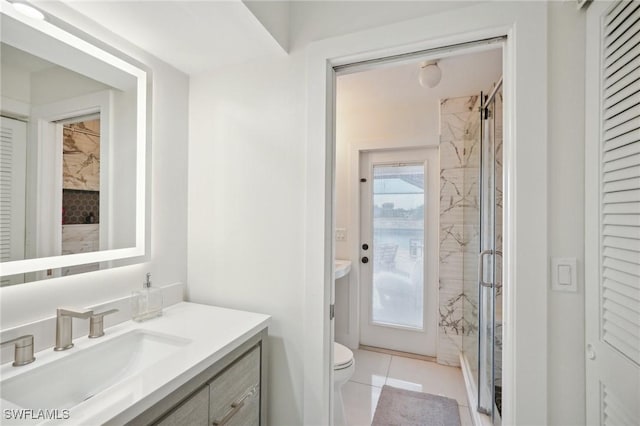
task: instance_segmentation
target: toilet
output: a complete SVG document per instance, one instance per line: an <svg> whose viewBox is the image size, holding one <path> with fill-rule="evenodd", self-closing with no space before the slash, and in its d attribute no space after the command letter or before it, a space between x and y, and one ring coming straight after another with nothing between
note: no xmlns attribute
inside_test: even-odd
<svg viewBox="0 0 640 426"><path fill-rule="evenodd" d="M352 376L355 370L355 362L353 356L353 352L345 346L339 343L334 342L334 421L334 426L345 426L346 422L344 406L342 395L342 387Z"/></svg>

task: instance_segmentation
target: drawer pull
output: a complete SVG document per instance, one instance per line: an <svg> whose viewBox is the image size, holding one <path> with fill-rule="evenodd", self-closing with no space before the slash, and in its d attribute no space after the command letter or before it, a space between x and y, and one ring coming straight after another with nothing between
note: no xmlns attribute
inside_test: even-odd
<svg viewBox="0 0 640 426"><path fill-rule="evenodd" d="M218 420L214 420L212 423L213 426L222 426L226 424L244 405L246 400L256 394L258 390L258 385L254 386L244 395L237 401L231 404L231 409L226 413L222 419Z"/></svg>

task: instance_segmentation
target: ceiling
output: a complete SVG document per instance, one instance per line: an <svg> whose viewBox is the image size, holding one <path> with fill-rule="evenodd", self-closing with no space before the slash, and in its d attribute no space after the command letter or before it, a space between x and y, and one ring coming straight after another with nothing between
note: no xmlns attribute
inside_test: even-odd
<svg viewBox="0 0 640 426"><path fill-rule="evenodd" d="M204 72L227 65L241 63L257 57L276 54L285 55L285 50L241 0L214 1L90 1L64 0L67 5L78 12L162 60L191 75Z"/></svg>
<svg viewBox="0 0 640 426"><path fill-rule="evenodd" d="M13 67L25 72L29 73L42 71L51 68L56 67L57 65L23 51L5 43L0 43L0 58L3 66L9 64Z"/></svg>
<svg viewBox="0 0 640 426"><path fill-rule="evenodd" d="M338 76L337 81L338 102L341 108L360 108L366 104L400 101L404 102L437 100L447 98L458 97L489 90L488 82L496 83L502 75L502 49L494 48L489 50L446 57L439 60L438 64L442 73L441 82L434 88L424 88L419 84L418 77L420 66L420 61L375 68L371 70Z"/></svg>
<svg viewBox="0 0 640 426"><path fill-rule="evenodd" d="M229 65L243 63L263 56L284 55L289 51L302 47L311 41L335 36L471 5L478 1L402 1L294 0L288 1L270 0L62 0L67 6L91 20L189 75L198 74Z"/></svg>

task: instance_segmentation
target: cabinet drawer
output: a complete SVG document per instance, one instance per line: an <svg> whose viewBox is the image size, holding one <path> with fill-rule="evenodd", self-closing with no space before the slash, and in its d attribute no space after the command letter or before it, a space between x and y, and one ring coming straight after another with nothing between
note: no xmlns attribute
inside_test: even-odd
<svg viewBox="0 0 640 426"><path fill-rule="evenodd" d="M186 425L193 426L208 426L209 400L209 388L206 386L191 397L181 405L175 409L166 417L157 424L157 426L182 426Z"/></svg>
<svg viewBox="0 0 640 426"><path fill-rule="evenodd" d="M260 411L260 347L256 346L216 377L210 384L210 406L209 410L210 424L216 426L248 426L259 425Z"/></svg>

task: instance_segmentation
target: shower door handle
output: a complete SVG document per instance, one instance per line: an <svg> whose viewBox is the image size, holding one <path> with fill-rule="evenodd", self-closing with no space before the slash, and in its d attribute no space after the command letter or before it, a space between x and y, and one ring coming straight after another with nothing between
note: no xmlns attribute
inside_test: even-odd
<svg viewBox="0 0 640 426"><path fill-rule="evenodd" d="M495 251L490 249L479 252L479 257L478 274L479 284L483 287L492 288L496 285L492 282L484 282L484 256L488 254L502 257L502 251Z"/></svg>

